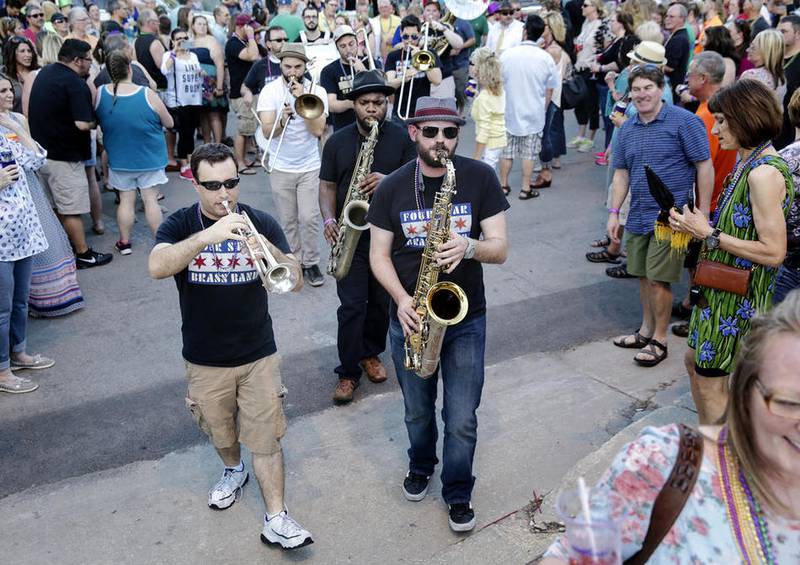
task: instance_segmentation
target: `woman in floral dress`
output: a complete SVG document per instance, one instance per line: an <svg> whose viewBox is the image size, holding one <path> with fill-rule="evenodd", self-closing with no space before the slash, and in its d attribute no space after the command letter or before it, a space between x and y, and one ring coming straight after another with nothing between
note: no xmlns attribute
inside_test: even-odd
<svg viewBox="0 0 800 565"><path fill-rule="evenodd" d="M751 319L757 311L765 311L771 306L777 271L786 256L786 216L793 200L793 181L786 162L777 154L770 141L780 133L783 112L773 92L762 83L752 80L742 80L718 92L708 103L717 122L712 132L719 136L720 148L738 151L740 160L727 180L710 225L706 217L698 210L671 213L672 229L689 233L695 238L705 242L701 259L751 271L750 281L745 297L713 288L701 287L702 296L691 317L686 364L700 421L704 424L715 423L723 414L727 399L727 377L735 367L734 360L742 338L748 334Z"/></svg>

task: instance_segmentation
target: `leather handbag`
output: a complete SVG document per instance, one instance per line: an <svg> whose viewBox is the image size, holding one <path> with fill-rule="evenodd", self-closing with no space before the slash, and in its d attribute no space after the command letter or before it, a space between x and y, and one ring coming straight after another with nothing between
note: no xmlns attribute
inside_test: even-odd
<svg viewBox="0 0 800 565"><path fill-rule="evenodd" d="M694 284L713 289L720 290L743 296L747 295L752 273L752 269L743 269L731 266L718 262L703 260L698 263L693 279Z"/></svg>
<svg viewBox="0 0 800 565"><path fill-rule="evenodd" d="M585 78L577 72L573 72L572 76L562 82L561 107L564 110L574 109L586 96L588 92L588 87Z"/></svg>
<svg viewBox="0 0 800 565"><path fill-rule="evenodd" d="M666 482L656 499L652 511L649 525L642 548L635 554L625 561L623 565L645 565L648 560L672 527L683 509L693 489L699 475L703 457L703 439L700 433L680 423L680 444L678 457Z"/></svg>

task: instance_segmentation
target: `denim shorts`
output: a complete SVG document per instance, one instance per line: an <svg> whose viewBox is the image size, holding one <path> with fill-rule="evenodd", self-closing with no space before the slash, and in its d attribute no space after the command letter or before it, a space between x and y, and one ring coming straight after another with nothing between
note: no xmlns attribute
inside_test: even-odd
<svg viewBox="0 0 800 565"><path fill-rule="evenodd" d="M160 169L148 171L119 171L109 168L109 176L108 181L110 186L120 191L130 191L138 189L154 187L168 182L164 169Z"/></svg>

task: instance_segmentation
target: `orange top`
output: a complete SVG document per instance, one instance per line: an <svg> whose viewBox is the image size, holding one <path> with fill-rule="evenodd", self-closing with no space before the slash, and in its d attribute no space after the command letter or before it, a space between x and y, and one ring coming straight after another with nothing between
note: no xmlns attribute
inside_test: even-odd
<svg viewBox="0 0 800 565"><path fill-rule="evenodd" d="M694 50L695 54L697 54L703 51L702 39L705 37L705 30L711 27L724 25L722 21L719 17L720 16L716 16L709 21L704 23L703 28L696 42Z"/></svg>
<svg viewBox="0 0 800 565"><path fill-rule="evenodd" d="M711 132L715 122L713 114L709 111L707 102L702 102L697 109L696 114L704 123L709 141L710 147L710 154L714 169L714 185L710 209L714 211L716 207L717 200L722 190L725 178L733 169L735 165L737 157L737 152L733 150L729 150L721 149L719 144L718 137Z"/></svg>

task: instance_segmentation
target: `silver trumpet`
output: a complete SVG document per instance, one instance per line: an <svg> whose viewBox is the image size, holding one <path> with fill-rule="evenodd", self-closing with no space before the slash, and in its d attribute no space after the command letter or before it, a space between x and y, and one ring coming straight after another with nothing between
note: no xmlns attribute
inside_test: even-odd
<svg viewBox="0 0 800 565"><path fill-rule="evenodd" d="M253 261L257 272L262 281L262 285L268 292L276 294L284 294L294 289L298 281L297 269L289 263L279 263L269 250L267 242L258 232L251 220L245 212L239 213L244 219L248 227L247 233L240 229L236 232L242 236L249 256ZM228 200L222 202L228 214L232 214ZM251 244L251 238L256 242Z"/></svg>

